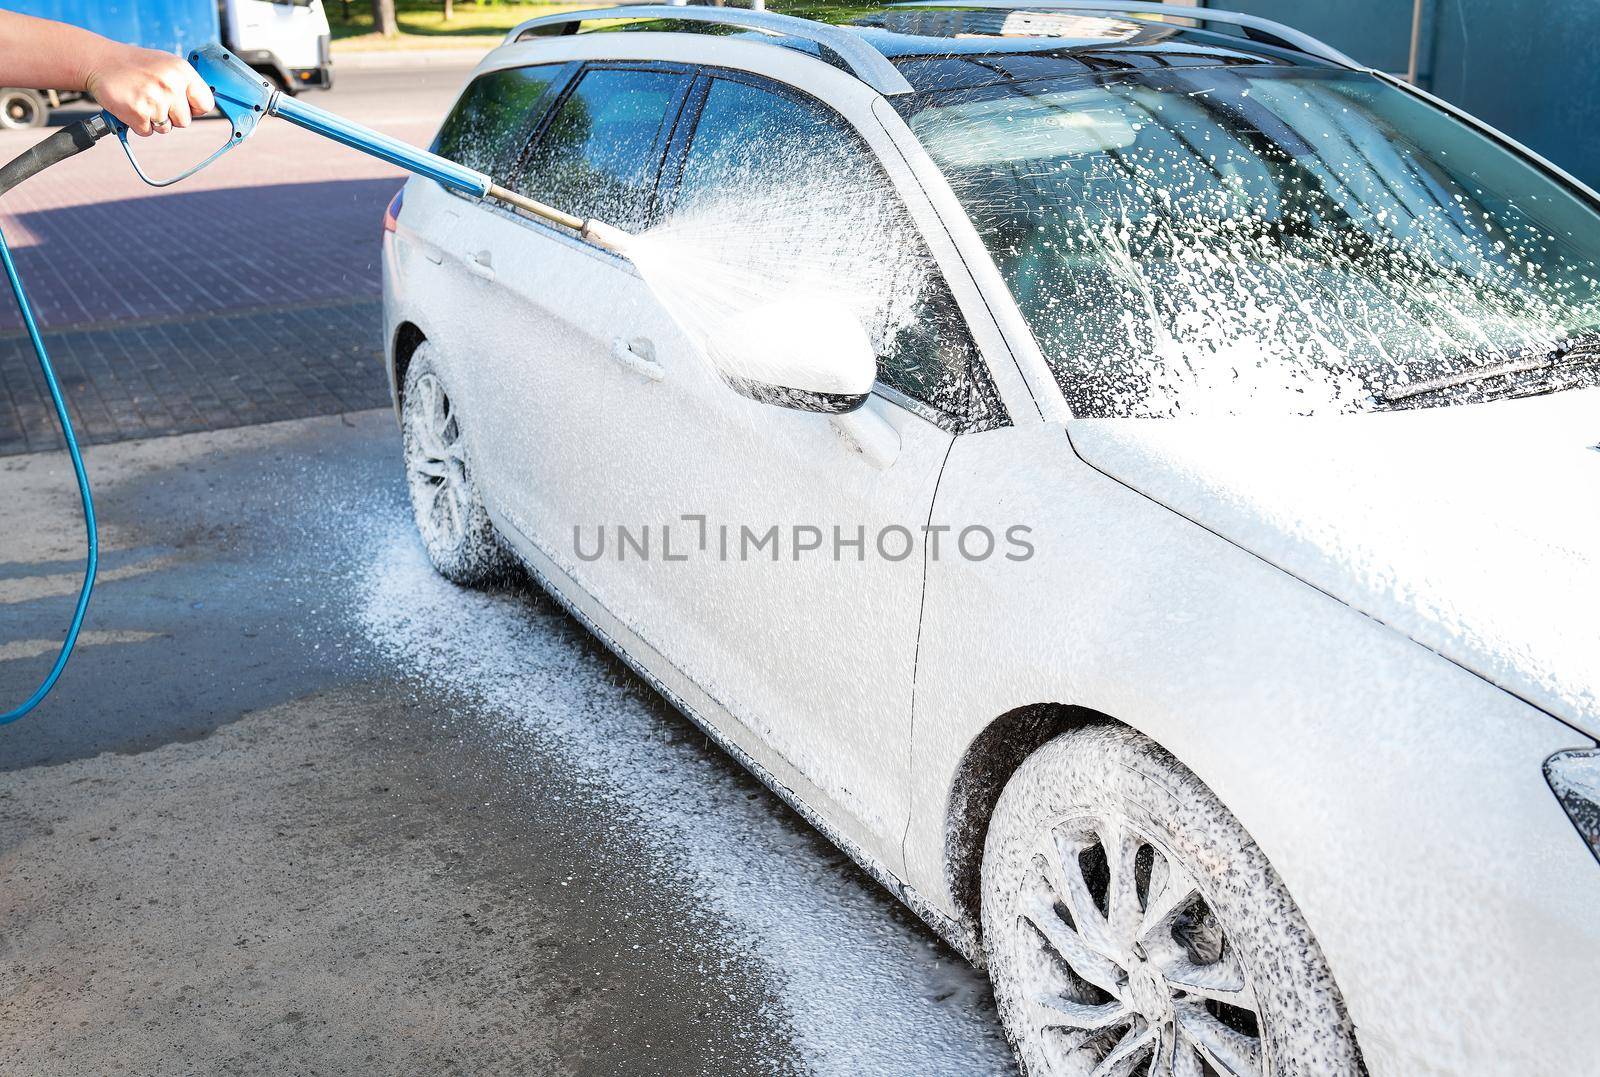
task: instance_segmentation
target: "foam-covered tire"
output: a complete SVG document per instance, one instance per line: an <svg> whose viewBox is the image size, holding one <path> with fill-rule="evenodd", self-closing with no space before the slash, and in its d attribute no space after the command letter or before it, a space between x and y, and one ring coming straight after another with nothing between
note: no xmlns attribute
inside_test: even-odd
<svg viewBox="0 0 1600 1077"><path fill-rule="evenodd" d="M1096 726L1064 733L1029 757L1006 785L990 823L982 867L982 916L986 951L1000 1015L1023 1070L1030 1077L1100 1074L1194 1077L1233 1073L1331 1077L1364 1073L1354 1032L1323 954L1285 885L1246 831L1204 784L1156 743L1124 727Z"/></svg>
<svg viewBox="0 0 1600 1077"><path fill-rule="evenodd" d="M425 549L436 570L450 581L469 586L482 586L506 577L514 563L488 516L473 480L473 473L455 403L436 362L431 343L420 343L407 368L401 395L401 420L405 471L414 517Z"/></svg>

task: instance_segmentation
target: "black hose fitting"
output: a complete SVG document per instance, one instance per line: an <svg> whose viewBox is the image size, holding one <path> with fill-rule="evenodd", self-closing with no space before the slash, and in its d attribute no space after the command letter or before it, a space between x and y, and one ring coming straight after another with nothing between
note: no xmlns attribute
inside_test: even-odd
<svg viewBox="0 0 1600 1077"><path fill-rule="evenodd" d="M76 122L53 133L0 168L0 197L26 180L47 168L94 146L101 139L114 131L104 114L98 113L91 118Z"/></svg>

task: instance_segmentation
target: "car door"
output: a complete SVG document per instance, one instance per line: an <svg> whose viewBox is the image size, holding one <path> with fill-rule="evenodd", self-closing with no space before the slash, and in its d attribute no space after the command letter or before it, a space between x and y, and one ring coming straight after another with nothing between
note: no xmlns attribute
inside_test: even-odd
<svg viewBox="0 0 1600 1077"><path fill-rule="evenodd" d="M750 728L839 807L826 812L883 863L897 865L907 812L911 699L928 515L941 467L954 433L995 398L974 388L982 368L953 300L873 151L841 117L815 100L758 78L728 74L700 79L694 131L668 169L671 212L653 238L670 249L647 252L668 268L657 287L685 334L700 344L721 318L809 289L826 288L849 298L879 347L879 389L859 413L837 419L750 401L726 386L699 348L661 383L625 387L633 451L625 457L632 497L617 501L625 516L589 520L633 527L635 544L599 548L599 530L584 532L585 569L626 604L618 613L737 720Z"/></svg>
<svg viewBox="0 0 1600 1077"><path fill-rule="evenodd" d="M529 219L502 208L482 207L460 221L454 243L474 285L465 289L452 316L470 336L472 446L486 503L503 523L568 568L572 524L598 514L617 514L613 499L626 494L617 469L633 450L623 406L630 398L625 390L650 381L676 360L672 324L628 263L558 227ZM667 64L589 65L582 67L534 133L509 184L522 193L582 217L594 217L629 231L640 231L650 219L660 163L692 76Z"/></svg>
<svg viewBox="0 0 1600 1077"><path fill-rule="evenodd" d="M407 264L415 282L407 289L426 310L426 331L446 369L452 395L460 408L477 482L484 487L500 484L503 456L492 451L493 442L480 418L487 418L485 404L494 398L483 378L485 355L492 355L497 343L487 313L504 305L496 292L492 256L495 210L421 179L412 179L406 191L408 219L418 222L417 245L422 257ZM577 64L555 63L500 69L478 75L469 83L444 121L431 149L440 155L498 178L510 175L553 100L577 70Z"/></svg>

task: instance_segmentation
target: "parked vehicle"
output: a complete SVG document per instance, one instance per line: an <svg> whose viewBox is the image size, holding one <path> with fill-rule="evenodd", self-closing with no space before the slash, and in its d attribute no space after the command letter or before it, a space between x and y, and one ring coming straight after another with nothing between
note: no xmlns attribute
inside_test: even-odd
<svg viewBox="0 0 1600 1077"><path fill-rule="evenodd" d="M8 10L69 22L127 43L178 53L218 40L290 94L309 87L330 88L332 84L331 34L321 0L142 0L135 4L108 4L91 0L7 0ZM0 87L0 129L24 129L45 126L52 110L84 96L16 87Z"/></svg>
<svg viewBox="0 0 1600 1077"><path fill-rule="evenodd" d="M661 299L700 286L710 305L756 280L717 280L705 259L663 280L562 230L412 178L386 215L382 262L388 361L415 515L432 563L456 582L482 583L519 561L604 642L992 977L1000 1013L1027 1074L1517 1074L1590 1072L1599 1053L1600 902L1600 451L1600 205L1592 191L1470 118L1283 26L1208 9L1133 6L975 1L805 13L666 6L622 26L570 13L532 20L483 60L440 132L438 148L537 198L660 240L699 226L736 247L741 218L772 230L749 245L778 272L835 249L840 218L891 267L887 292L788 293L708 328ZM795 360L822 324L835 344ZM634 541L595 542L625 523Z"/></svg>
<svg viewBox="0 0 1600 1077"><path fill-rule="evenodd" d="M308 88L330 89L332 85L331 33L322 0L222 0L219 6L222 43L253 68L273 81L279 89L292 94Z"/></svg>

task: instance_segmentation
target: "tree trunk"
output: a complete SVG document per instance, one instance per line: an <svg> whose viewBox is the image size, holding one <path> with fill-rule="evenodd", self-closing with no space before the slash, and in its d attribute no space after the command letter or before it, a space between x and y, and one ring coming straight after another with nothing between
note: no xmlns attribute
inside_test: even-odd
<svg viewBox="0 0 1600 1077"><path fill-rule="evenodd" d="M395 37L398 33L398 27L396 17L394 0L371 0L371 6L373 17L374 31L385 37Z"/></svg>
<svg viewBox="0 0 1600 1077"><path fill-rule="evenodd" d="M443 0L443 19L447 22L453 19L453 0Z"/></svg>

